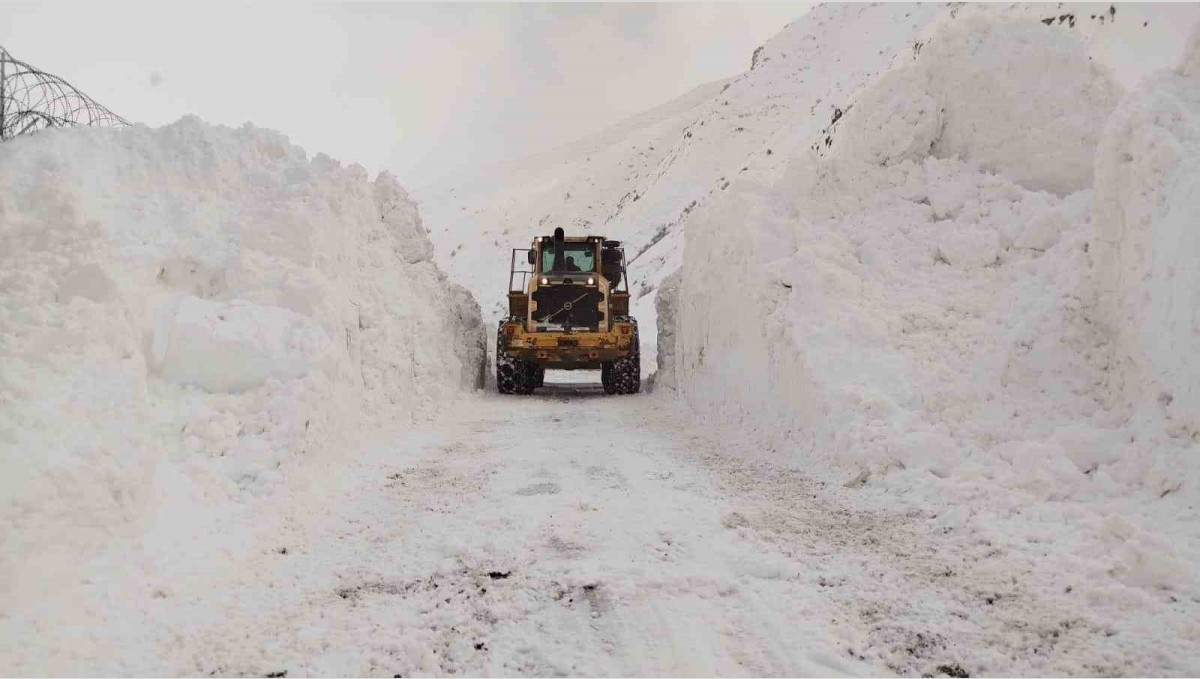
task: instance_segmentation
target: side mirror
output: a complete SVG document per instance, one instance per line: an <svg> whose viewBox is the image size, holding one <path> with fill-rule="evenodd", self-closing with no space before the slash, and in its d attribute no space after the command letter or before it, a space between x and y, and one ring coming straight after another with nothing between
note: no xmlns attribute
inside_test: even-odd
<svg viewBox="0 0 1200 679"><path fill-rule="evenodd" d="M527 251L527 260L530 265L535 264L536 255L535 250L531 249Z"/></svg>

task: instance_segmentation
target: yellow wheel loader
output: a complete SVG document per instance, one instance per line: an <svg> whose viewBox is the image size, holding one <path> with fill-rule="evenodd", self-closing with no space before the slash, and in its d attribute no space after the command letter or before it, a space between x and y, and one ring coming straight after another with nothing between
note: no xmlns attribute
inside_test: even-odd
<svg viewBox="0 0 1200 679"><path fill-rule="evenodd" d="M509 316L499 322L496 358L498 391L505 394L530 394L543 383L545 369L600 370L606 394L634 394L640 390L640 360L637 322L629 314L629 297L624 251L619 242L595 236L566 237L560 227L550 236L536 236L530 249L513 248L508 292Z"/></svg>

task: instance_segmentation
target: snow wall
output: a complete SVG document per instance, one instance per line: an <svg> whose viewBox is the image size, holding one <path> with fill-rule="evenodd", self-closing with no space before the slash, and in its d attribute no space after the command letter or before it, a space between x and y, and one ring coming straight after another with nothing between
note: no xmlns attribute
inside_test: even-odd
<svg viewBox="0 0 1200 679"><path fill-rule="evenodd" d="M51 130L0 146L0 469L0 542L5 545L0 581L17 591L32 581L44 584L88 554L147 524L162 501L209 505L274 491L301 460L335 470L340 456L352 454L355 433L368 424L409 421L417 412L480 384L486 345L478 306L466 290L449 283L431 260L432 248L414 205L390 174L370 181L361 166L343 167L323 154L311 159L279 133L255 128L228 129L188 118L162 128Z"/></svg>
<svg viewBox="0 0 1200 679"><path fill-rule="evenodd" d="M797 120L809 128L812 142L779 177L739 180L688 223L680 287L661 291L678 327L660 336L660 361L675 371L655 383L677 384L678 396L702 414L756 433L775 454L800 463L819 459L871 478L946 479L1006 487L1042 500L1101 499L1132 494L1191 514L1200 478L1200 238L1195 216L1200 210L1200 38L1192 37L1184 66L1152 76L1128 94L1065 23L970 5L913 30L902 50L880 51L880 73L854 72L863 84L832 121ZM818 7L763 52L803 46L833 67L846 43L828 38L848 29L840 8ZM907 8L888 6L861 11L863 32Z"/></svg>

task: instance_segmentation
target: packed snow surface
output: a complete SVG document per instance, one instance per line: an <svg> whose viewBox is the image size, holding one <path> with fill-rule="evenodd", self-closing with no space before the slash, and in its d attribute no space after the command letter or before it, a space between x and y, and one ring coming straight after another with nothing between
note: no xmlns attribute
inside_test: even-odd
<svg viewBox="0 0 1200 679"><path fill-rule="evenodd" d="M412 203L386 173L372 182L359 166L344 167L322 155L310 159L278 133L253 128L223 129L189 118L163 128L53 130L4 143L0 159L0 468L0 581L4 600L35 598L108 546L143 534L174 507L194 518L248 494L273 493L300 461L336 470L355 429L382 419L405 418L478 383L484 349L478 309L468 293L448 282L431 260L432 249Z"/></svg>
<svg viewBox="0 0 1200 679"><path fill-rule="evenodd" d="M98 565L86 585L49 594L41 604L0 619L0 660L15 674L378 676L695 676L1064 675L1188 675L1198 668L1194 608L1171 602L1168 592L1111 589L1043 554L1044 545L1008 544L999 530L987 541L960 526L953 501L914 502L870 488L843 488L841 483L770 461L747 461L754 443L699 425L682 432L670 403L649 394L610 399L595 386L557 384L517 401L491 392L473 396L429 425L419 424L365 443L337 485L254 504L238 528L254 536L243 549L223 548L218 566L203 559L175 559L143 571L141 557ZM579 435L584 424L607 435Z"/></svg>

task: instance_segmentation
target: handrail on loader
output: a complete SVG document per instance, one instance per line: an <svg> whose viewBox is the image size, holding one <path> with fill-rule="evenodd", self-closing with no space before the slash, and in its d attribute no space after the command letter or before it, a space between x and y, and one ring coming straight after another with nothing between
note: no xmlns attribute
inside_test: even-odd
<svg viewBox="0 0 1200 679"><path fill-rule="evenodd" d="M518 270L517 252L527 253L531 252L532 248L513 248L512 251L510 267L509 292L525 292L529 280L529 276L536 272L531 268L528 270ZM519 287L513 287L517 274L521 274L521 282ZM521 263L532 267L533 265L528 264L528 254Z"/></svg>
<svg viewBox="0 0 1200 679"><path fill-rule="evenodd" d="M612 248L616 250L620 253L621 262L620 260L622 274L618 283L613 289L615 291L629 292L628 272L625 251L624 247Z"/></svg>

